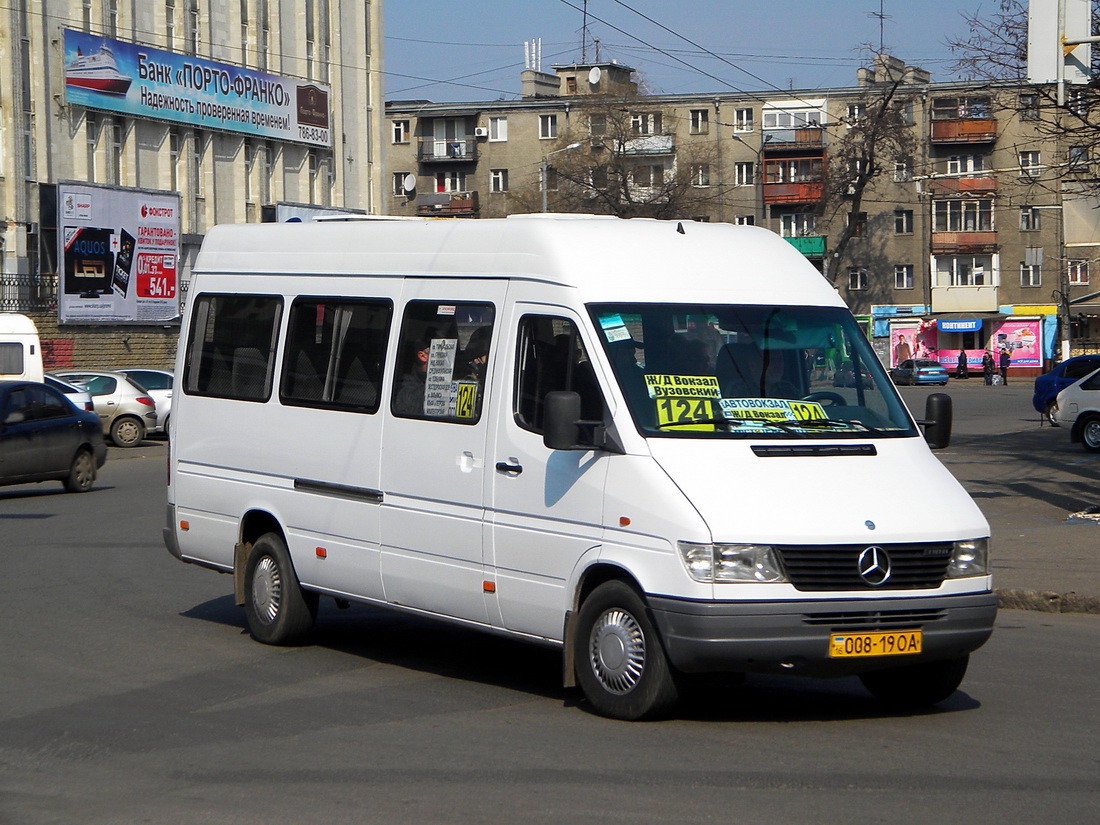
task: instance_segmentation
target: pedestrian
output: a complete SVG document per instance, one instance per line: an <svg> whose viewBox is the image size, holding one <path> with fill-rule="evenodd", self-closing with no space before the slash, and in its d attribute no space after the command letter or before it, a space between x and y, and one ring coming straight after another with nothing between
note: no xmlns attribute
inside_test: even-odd
<svg viewBox="0 0 1100 825"><path fill-rule="evenodd" d="M1009 368L1011 358L1009 350L1006 348L1002 348L999 357L999 366L1003 385L1007 385L1008 368Z"/></svg>
<svg viewBox="0 0 1100 825"><path fill-rule="evenodd" d="M986 385L990 387L993 383L993 375L996 367L994 359L990 351L986 350L983 355L982 362L983 377Z"/></svg>
<svg viewBox="0 0 1100 825"><path fill-rule="evenodd" d="M969 377L968 370L967 356L964 350L961 349L958 356L956 378L959 379L966 379Z"/></svg>

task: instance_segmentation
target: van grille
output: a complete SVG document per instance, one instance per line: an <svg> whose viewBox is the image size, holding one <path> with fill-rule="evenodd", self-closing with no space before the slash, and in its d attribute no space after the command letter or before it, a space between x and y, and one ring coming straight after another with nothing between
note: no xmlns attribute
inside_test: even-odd
<svg viewBox="0 0 1100 825"><path fill-rule="evenodd" d="M943 583L953 547L949 542L936 543L890 544L878 545L888 554L891 566L890 577L880 585L872 586L860 576L858 566L859 555L871 545L790 545L777 547L785 569L794 587L801 591L823 591L868 590L880 591L937 588Z"/></svg>
<svg viewBox="0 0 1100 825"><path fill-rule="evenodd" d="M805 624L813 626L828 626L835 629L887 630L902 628L909 628L944 619L947 614L943 609L908 609L904 610L873 610L854 612L825 612L804 614L802 619Z"/></svg>

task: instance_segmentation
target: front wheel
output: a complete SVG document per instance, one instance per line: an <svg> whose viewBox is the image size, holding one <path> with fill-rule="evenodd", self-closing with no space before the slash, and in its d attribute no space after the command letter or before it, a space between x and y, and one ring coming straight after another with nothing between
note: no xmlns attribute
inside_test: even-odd
<svg viewBox="0 0 1100 825"><path fill-rule="evenodd" d="M596 588L585 600L578 613L574 645L574 657L577 680L587 698L597 712L612 718L634 720L656 717L670 709L679 697L673 673L642 599L631 587L620 581L609 581Z"/></svg>
<svg viewBox="0 0 1100 825"><path fill-rule="evenodd" d="M253 638L266 644L289 645L300 641L311 629L315 620L318 604L318 594L302 591L287 548L281 536L275 533L267 533L257 540L248 555L245 571L245 611L249 630Z"/></svg>
<svg viewBox="0 0 1100 825"><path fill-rule="evenodd" d="M1081 439L1085 450L1091 452L1100 452L1100 415L1090 415L1082 417L1080 427Z"/></svg>
<svg viewBox="0 0 1100 825"><path fill-rule="evenodd" d="M865 688L877 699L885 704L895 707L915 709L926 708L945 700L955 692L965 676L969 659L968 654L958 658L891 668L864 673L859 677Z"/></svg>
<svg viewBox="0 0 1100 825"><path fill-rule="evenodd" d="M124 416L117 418L110 426L110 439L116 446L126 448L139 446L145 437L145 425L138 419L131 416Z"/></svg>
<svg viewBox="0 0 1100 825"><path fill-rule="evenodd" d="M73 493L87 492L92 486L96 477L96 470L94 458L87 449L80 449L73 458L68 476L64 479L63 484L66 491Z"/></svg>

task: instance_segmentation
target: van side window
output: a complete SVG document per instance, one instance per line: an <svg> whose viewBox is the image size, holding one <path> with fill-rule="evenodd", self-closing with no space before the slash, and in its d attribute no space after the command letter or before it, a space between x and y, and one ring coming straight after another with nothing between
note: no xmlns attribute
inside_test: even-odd
<svg viewBox="0 0 1100 825"><path fill-rule="evenodd" d="M299 298L291 306L279 397L283 404L347 410L373 414L379 409L381 383L392 314L392 303L387 300L363 300L316 298Z"/></svg>
<svg viewBox="0 0 1100 825"><path fill-rule="evenodd" d="M283 301L279 296L204 294L197 297L184 367L184 392L189 395L209 396L261 402L267 401L271 393L274 356Z"/></svg>
<svg viewBox="0 0 1100 825"><path fill-rule="evenodd" d="M0 375L21 375L24 370L23 344L19 343L0 343Z"/></svg>
<svg viewBox="0 0 1100 825"><path fill-rule="evenodd" d="M552 391L576 391L581 397L582 419L599 421L604 415L603 397L593 368L575 324L567 318L533 315L526 315L520 319L514 405L515 420L522 428L538 433L543 433L543 426L546 394Z"/></svg>
<svg viewBox="0 0 1100 825"><path fill-rule="evenodd" d="M420 418L474 425L480 420L488 372L488 362L495 312L492 304L433 301L411 301L405 309L396 361L394 388L391 409L395 417Z"/></svg>

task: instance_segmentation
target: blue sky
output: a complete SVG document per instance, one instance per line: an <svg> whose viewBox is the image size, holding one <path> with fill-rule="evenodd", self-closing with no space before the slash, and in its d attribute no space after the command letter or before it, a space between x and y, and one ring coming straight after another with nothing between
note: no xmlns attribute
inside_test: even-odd
<svg viewBox="0 0 1100 825"><path fill-rule="evenodd" d="M651 93L670 93L822 87L852 85L868 44L879 47L879 0L780 0L776 3L732 0L588 0L589 19L588 61L596 59L592 39L600 39L600 60L616 59L639 69ZM386 98L443 101L513 98L518 95L524 41L542 37L543 68L581 59L582 0L386 0L384 7ZM945 38L965 33L964 12L995 11L996 0L884 0L884 41L888 52L932 72L935 80L951 79L952 57ZM678 37L678 33L726 59L718 61ZM639 40L675 55L662 54ZM637 10L657 23L648 21L630 10Z"/></svg>

